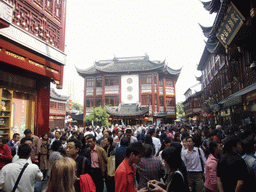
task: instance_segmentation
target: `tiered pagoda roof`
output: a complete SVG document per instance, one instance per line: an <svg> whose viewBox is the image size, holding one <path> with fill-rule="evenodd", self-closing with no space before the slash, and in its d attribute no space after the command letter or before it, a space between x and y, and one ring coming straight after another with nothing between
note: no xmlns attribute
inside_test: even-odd
<svg viewBox="0 0 256 192"><path fill-rule="evenodd" d="M209 27L205 27L201 25L200 26L202 29L205 36L206 37L210 39L216 37L216 34L223 18L225 16L228 6L230 0L222 0L222 4L220 1L221 0L213 0L209 2L202 2L206 10L207 10L211 13L216 12L217 14L215 20L213 24L213 26Z"/></svg>
<svg viewBox="0 0 256 192"><path fill-rule="evenodd" d="M149 106L140 106L139 104L135 103L133 104L121 104L118 106L113 107L107 106L105 106L107 112L113 116L121 116L119 117L126 116L141 116L148 112L149 110Z"/></svg>
<svg viewBox="0 0 256 192"><path fill-rule="evenodd" d="M83 70L81 69L77 69L78 74L83 77L90 75L96 75L100 73L122 73L141 72L159 70L163 71L164 72L168 72L170 75L179 76L181 69L176 70L171 68L166 65L165 61L152 61L148 59L150 58L146 55L147 56L135 57L126 57L116 58L115 56L113 60L103 60L95 62L94 65L88 68Z"/></svg>

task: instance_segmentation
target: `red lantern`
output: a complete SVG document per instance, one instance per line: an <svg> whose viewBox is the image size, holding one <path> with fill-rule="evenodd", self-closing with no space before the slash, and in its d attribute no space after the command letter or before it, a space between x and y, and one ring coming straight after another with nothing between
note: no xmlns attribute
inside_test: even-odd
<svg viewBox="0 0 256 192"><path fill-rule="evenodd" d="M69 99L69 102L73 101L71 100L73 99Z"/></svg>
<svg viewBox="0 0 256 192"><path fill-rule="evenodd" d="M69 122L68 120L68 123L72 123L71 119Z"/></svg>
<svg viewBox="0 0 256 192"><path fill-rule="evenodd" d="M71 125L67 126L70 128L71 128Z"/></svg>
<svg viewBox="0 0 256 192"><path fill-rule="evenodd" d="M112 121L114 119L110 117L110 118L107 119L110 121Z"/></svg>
<svg viewBox="0 0 256 192"><path fill-rule="evenodd" d="M70 118L71 118L71 116L67 117Z"/></svg>
<svg viewBox="0 0 256 192"><path fill-rule="evenodd" d="M148 121L148 117L145 117L144 120L147 121Z"/></svg>
<svg viewBox="0 0 256 192"><path fill-rule="evenodd" d="M69 110L72 110L72 108L69 108Z"/></svg>
<svg viewBox="0 0 256 192"><path fill-rule="evenodd" d="M210 118L212 117L212 114L208 114L207 117Z"/></svg>
<svg viewBox="0 0 256 192"><path fill-rule="evenodd" d="M69 106L72 106L72 103L69 103Z"/></svg>

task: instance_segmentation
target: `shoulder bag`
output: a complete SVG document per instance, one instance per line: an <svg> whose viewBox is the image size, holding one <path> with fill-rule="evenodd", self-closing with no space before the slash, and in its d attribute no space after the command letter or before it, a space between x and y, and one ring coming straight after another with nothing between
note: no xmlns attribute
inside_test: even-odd
<svg viewBox="0 0 256 192"><path fill-rule="evenodd" d="M17 179L14 187L12 191L12 192L16 192L15 191L18 185L22 175L25 170L29 164L30 163L26 163L23 167L23 168L20 173Z"/></svg>

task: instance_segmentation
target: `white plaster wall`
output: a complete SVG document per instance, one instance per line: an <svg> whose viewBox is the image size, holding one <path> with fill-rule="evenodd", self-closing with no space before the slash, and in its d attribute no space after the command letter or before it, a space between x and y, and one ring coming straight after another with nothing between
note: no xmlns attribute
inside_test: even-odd
<svg viewBox="0 0 256 192"><path fill-rule="evenodd" d="M135 103L139 102L139 76L137 75L122 75L121 78L121 97L122 103ZM130 80L132 81L129 81Z"/></svg>

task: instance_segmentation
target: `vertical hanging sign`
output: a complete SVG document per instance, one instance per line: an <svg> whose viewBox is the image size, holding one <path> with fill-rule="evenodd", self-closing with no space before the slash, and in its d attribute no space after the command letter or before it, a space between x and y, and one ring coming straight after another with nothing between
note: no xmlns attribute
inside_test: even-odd
<svg viewBox="0 0 256 192"><path fill-rule="evenodd" d="M245 18L244 17L234 5L231 1L231 4L227 11L227 13L223 20L222 24L221 24L217 34L216 35L219 40L226 49L230 43L231 43L235 36L242 26L245 20Z"/></svg>

